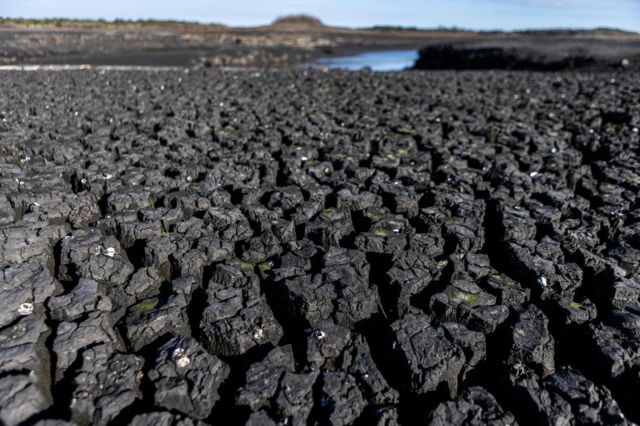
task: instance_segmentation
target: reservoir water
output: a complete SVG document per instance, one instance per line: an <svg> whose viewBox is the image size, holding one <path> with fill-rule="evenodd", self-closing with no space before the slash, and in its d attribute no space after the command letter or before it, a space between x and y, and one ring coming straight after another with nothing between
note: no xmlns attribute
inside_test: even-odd
<svg viewBox="0 0 640 426"><path fill-rule="evenodd" d="M325 57L320 58L309 65L315 68L342 69L356 71L368 67L373 71L402 71L412 67L419 56L417 50L387 50L385 51L378 51L366 52L348 56Z"/></svg>

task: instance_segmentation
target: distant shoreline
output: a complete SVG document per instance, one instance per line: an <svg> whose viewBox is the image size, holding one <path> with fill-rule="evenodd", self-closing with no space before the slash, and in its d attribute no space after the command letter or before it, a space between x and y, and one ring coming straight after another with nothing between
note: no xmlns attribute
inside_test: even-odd
<svg viewBox="0 0 640 426"><path fill-rule="evenodd" d="M116 19L110 20L102 19L44 18L26 18L0 17L0 29L23 27L31 29L39 28L74 28L91 29L112 28L116 29L135 28L151 28L221 30L227 29L242 30L277 28L284 20L285 26L289 17L277 19L271 24L248 26L235 26L217 22L203 22L184 20L138 19ZM609 27L577 28L552 27L535 29L531 28L526 28L515 30L503 30L497 29L487 30L466 28L453 26L424 27L389 25L378 24L370 26L340 26L326 25L312 17L306 19L317 21L313 24L316 28L324 31L337 30L387 32L467 33L482 34L553 34L576 35L580 34L591 35L640 35L640 32ZM300 25L306 25L303 19Z"/></svg>
<svg viewBox="0 0 640 426"><path fill-rule="evenodd" d="M640 34L607 28L588 30L526 30L514 32L472 31L453 28L425 29L381 26L355 29L327 26L314 17L294 16L279 19L266 26L234 28L219 24L205 24L190 22L149 20L139 21L113 20L84 20L52 19L39 20L12 18L0 18L0 65L16 66L29 65L79 65L258 68L290 68L325 57L334 57L366 52L388 50L423 50L445 45L472 46L489 44L493 46L530 45L531 41L543 38L552 42L541 45L543 50L552 48L556 40L569 40L571 45L589 51L591 43L614 49L618 44L628 46L633 57L640 56ZM458 61L454 69L463 69L469 65L463 61ZM445 56L446 61L437 68L447 68L449 56Z"/></svg>

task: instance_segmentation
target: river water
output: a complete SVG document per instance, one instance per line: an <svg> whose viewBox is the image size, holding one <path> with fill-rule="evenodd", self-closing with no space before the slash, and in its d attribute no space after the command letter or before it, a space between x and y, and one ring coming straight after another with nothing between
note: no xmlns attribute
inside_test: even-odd
<svg viewBox="0 0 640 426"><path fill-rule="evenodd" d="M418 52L415 50L387 50L385 51L375 51L346 56L326 57L320 58L309 65L315 68L338 69L343 69L355 71L368 67L373 71L402 71L412 67L418 58Z"/></svg>

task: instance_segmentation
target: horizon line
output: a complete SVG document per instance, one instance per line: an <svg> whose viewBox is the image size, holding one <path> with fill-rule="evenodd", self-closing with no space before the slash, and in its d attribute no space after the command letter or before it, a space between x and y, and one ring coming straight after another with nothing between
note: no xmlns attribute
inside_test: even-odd
<svg viewBox="0 0 640 426"><path fill-rule="evenodd" d="M219 21L178 19L146 18L71 18L56 16L35 18L8 16L0 16L0 21L39 21L94 22L115 24L120 23L160 23L191 24L207 26L222 26L230 28L247 29L269 26L283 18L304 16L310 18L317 19L325 27L357 30L383 28L425 31L439 31L479 32L486 33L498 32L511 33L533 31L591 31L604 30L626 32L640 35L640 31L622 27L598 26L578 26L574 27L566 26L551 26L547 27L543 26L525 27L517 29L502 29L498 28L488 29L471 28L454 25L440 25L429 27L378 23L365 26L335 25L324 21L312 15L303 14L279 15L268 22L255 25L233 25Z"/></svg>

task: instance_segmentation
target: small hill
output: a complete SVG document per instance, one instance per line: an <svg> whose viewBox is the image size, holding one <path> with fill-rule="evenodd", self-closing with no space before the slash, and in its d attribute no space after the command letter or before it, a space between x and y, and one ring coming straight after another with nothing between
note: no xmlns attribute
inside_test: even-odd
<svg viewBox="0 0 640 426"><path fill-rule="evenodd" d="M272 28L280 30L292 30L299 31L319 29L325 28L325 26L320 19L309 15L301 14L299 15L294 15L279 17L271 24Z"/></svg>

